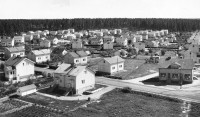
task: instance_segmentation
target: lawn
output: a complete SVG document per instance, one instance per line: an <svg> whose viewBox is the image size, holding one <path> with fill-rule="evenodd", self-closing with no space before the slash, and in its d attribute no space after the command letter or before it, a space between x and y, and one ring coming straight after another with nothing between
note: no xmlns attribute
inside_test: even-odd
<svg viewBox="0 0 200 117"><path fill-rule="evenodd" d="M33 94L23 97L20 98L20 99L30 102L37 104L43 105L49 107L64 111L64 112L68 112L68 111L77 107L81 105L86 103L88 101L68 101L58 100L48 97L37 94Z"/></svg>
<svg viewBox="0 0 200 117"><path fill-rule="evenodd" d="M127 93L123 93L120 89L116 89L106 94L99 100L100 102L91 103L85 107L80 108L77 110L68 114L72 117L122 117L178 117L181 113L181 105L182 105L181 101L165 99L160 98L141 94L133 93L135 92Z"/></svg>

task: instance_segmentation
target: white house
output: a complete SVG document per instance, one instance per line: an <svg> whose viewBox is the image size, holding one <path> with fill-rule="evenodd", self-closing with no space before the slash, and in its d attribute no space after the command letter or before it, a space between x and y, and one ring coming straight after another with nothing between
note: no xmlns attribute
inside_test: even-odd
<svg viewBox="0 0 200 117"><path fill-rule="evenodd" d="M142 35L136 35L135 34L136 42L144 41L142 40L142 38L143 40Z"/></svg>
<svg viewBox="0 0 200 117"><path fill-rule="evenodd" d="M33 35L33 39L39 39L40 38L40 34L38 33L34 33Z"/></svg>
<svg viewBox="0 0 200 117"><path fill-rule="evenodd" d="M51 35L55 35L53 36L57 35L57 31L50 31L49 34Z"/></svg>
<svg viewBox="0 0 200 117"><path fill-rule="evenodd" d="M21 57L25 56L25 51L24 47L9 47L5 48L5 52L4 50L5 54L5 58L7 58L7 59L14 56L21 56Z"/></svg>
<svg viewBox="0 0 200 117"><path fill-rule="evenodd" d="M109 49L113 49L113 42L107 42L103 44L103 48L104 50Z"/></svg>
<svg viewBox="0 0 200 117"><path fill-rule="evenodd" d="M116 44L119 45L123 46L127 46L128 42L127 38L116 38Z"/></svg>
<svg viewBox="0 0 200 117"><path fill-rule="evenodd" d="M16 92L17 92L17 95L21 96L25 96L36 92L38 90L36 89L37 87L33 84L25 86L22 87L19 87Z"/></svg>
<svg viewBox="0 0 200 117"><path fill-rule="evenodd" d="M101 61L98 63L98 71L107 73L111 74L125 70L124 69L124 62L125 60L118 56L113 56L115 57L111 57L105 58Z"/></svg>
<svg viewBox="0 0 200 117"><path fill-rule="evenodd" d="M1 41L1 45L7 47L13 47L14 45L14 39L2 39Z"/></svg>
<svg viewBox="0 0 200 117"><path fill-rule="evenodd" d="M59 87L60 88L64 89L68 89L68 91L72 91L73 88L74 90L76 95L81 94L85 91L90 89L94 88L95 84L95 75L94 71L91 70L85 66L72 66L69 64L61 64L55 71L54 75L56 80Z"/></svg>
<svg viewBox="0 0 200 117"><path fill-rule="evenodd" d="M24 39L26 43L26 40L28 42L32 40L33 39L33 35L24 35Z"/></svg>
<svg viewBox="0 0 200 117"><path fill-rule="evenodd" d="M73 41L72 44L72 49L78 49L83 48L83 46L82 41Z"/></svg>
<svg viewBox="0 0 200 117"><path fill-rule="evenodd" d="M150 38L155 38L156 36L156 35L154 31L150 32L148 34L149 39Z"/></svg>
<svg viewBox="0 0 200 117"><path fill-rule="evenodd" d="M51 54L50 49L42 49L40 50L34 50L30 51L28 55L27 55L29 59L37 63L40 63L50 61L50 52Z"/></svg>
<svg viewBox="0 0 200 117"><path fill-rule="evenodd" d="M71 33L74 33L75 31L75 29L69 29L67 30Z"/></svg>
<svg viewBox="0 0 200 117"><path fill-rule="evenodd" d="M24 36L14 36L13 38L15 43L24 43Z"/></svg>
<svg viewBox="0 0 200 117"><path fill-rule="evenodd" d="M21 57L17 56L18 57L12 57L7 60L4 65L5 78L7 78L10 82L15 83L28 80L28 79L33 78L34 78L34 62L26 58Z"/></svg>
<svg viewBox="0 0 200 117"><path fill-rule="evenodd" d="M86 53L83 51L77 51L75 52L68 52L64 57L64 62L70 64L87 64L87 53Z"/></svg>
<svg viewBox="0 0 200 117"><path fill-rule="evenodd" d="M45 40L41 40L40 42L40 46L43 47L49 47L47 48L51 47L51 41L50 41L46 39Z"/></svg>

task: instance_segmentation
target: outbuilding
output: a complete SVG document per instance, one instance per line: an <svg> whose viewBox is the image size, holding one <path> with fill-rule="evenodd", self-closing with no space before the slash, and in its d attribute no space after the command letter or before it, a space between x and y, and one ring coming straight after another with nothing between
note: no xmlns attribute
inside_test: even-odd
<svg viewBox="0 0 200 117"><path fill-rule="evenodd" d="M17 95L23 96L34 93L37 91L36 88L37 87L33 84L25 86L24 86L17 89Z"/></svg>

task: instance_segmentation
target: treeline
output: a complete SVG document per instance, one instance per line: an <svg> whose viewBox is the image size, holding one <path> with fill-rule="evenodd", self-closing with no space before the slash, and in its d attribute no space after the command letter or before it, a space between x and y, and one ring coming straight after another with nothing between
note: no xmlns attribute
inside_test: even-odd
<svg viewBox="0 0 200 117"><path fill-rule="evenodd" d="M200 19L154 19L156 18L148 19L142 19L138 18L134 19L128 18L107 18L103 19L99 18L95 19L49 19L39 20L41 19L35 20L29 20L23 19L17 20L0 20L0 35L15 35L16 33L25 32L32 30L32 31L41 30L57 30L64 29L73 28L77 30L90 29L100 29L105 28L109 29L116 28L128 28L129 30L140 29L150 29L154 30L167 29L171 31L193 31L199 29L200 29Z"/></svg>

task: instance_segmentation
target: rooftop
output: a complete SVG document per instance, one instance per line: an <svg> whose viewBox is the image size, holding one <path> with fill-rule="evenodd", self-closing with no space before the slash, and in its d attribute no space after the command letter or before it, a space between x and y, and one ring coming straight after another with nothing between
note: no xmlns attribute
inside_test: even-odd
<svg viewBox="0 0 200 117"><path fill-rule="evenodd" d="M36 89L36 86L33 84L25 86L18 88L18 90L20 90L22 92L28 91L34 89Z"/></svg>
<svg viewBox="0 0 200 117"><path fill-rule="evenodd" d="M113 56L115 57L110 57L104 58L104 60L111 64L119 63L120 62L124 62L125 60L118 56Z"/></svg>

